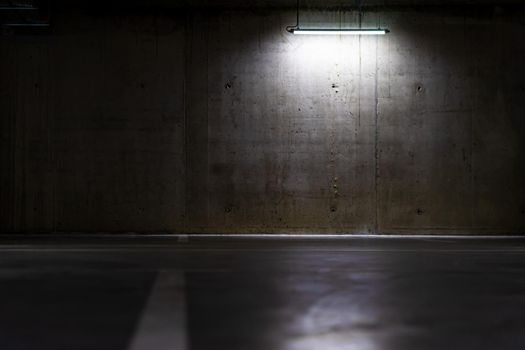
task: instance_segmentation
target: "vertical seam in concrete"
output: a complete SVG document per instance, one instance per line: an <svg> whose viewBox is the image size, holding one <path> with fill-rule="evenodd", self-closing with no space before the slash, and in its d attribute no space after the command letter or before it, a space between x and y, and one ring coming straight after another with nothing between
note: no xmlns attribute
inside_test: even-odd
<svg viewBox="0 0 525 350"><path fill-rule="evenodd" d="M15 63L15 69L11 72L10 72L12 93L9 105L10 105L10 123L9 127L10 137L10 168L9 172L11 187L9 194L10 208L8 213L9 217L9 229L14 230L16 199L16 103L18 87L17 70L18 66L17 51L16 45L11 40L10 51L10 57Z"/></svg>
<svg viewBox="0 0 525 350"><path fill-rule="evenodd" d="M362 71L362 61L361 54L362 56L361 41L361 36L358 37L359 47L359 65L358 86L358 127L362 126L361 125L361 91Z"/></svg>
<svg viewBox="0 0 525 350"><path fill-rule="evenodd" d="M188 38L189 34L189 18L191 15L191 13L186 13L185 19L184 34L184 61L183 84L183 125L182 136L184 140L183 146L184 148L183 152L184 154L184 177L183 212L183 230L186 231L188 226L187 209L188 178L187 174L188 172L188 158L187 135L187 95L187 74L188 68L189 42Z"/></svg>
<svg viewBox="0 0 525 350"><path fill-rule="evenodd" d="M185 33L185 46L184 82L184 129L183 133L185 153L183 157L186 166L183 174L184 178L184 230L195 231L206 223L208 212L209 198L202 198L208 194L209 152L208 137L209 131L208 118L209 103L208 94L209 86L208 59L208 27L199 12L192 11L186 16Z"/></svg>
<svg viewBox="0 0 525 350"><path fill-rule="evenodd" d="M51 187L52 185L51 194L51 230L54 234L56 230L55 210L56 206L55 200L56 196L56 175L54 137L54 114L51 110L51 100L53 96L54 90L53 86L51 86L51 82L54 82L52 65L51 60L51 43L48 39L47 44L47 75L48 81L46 93L46 114L48 133L48 150L49 172L48 176L51 176ZM49 222L46 219L46 226Z"/></svg>
<svg viewBox="0 0 525 350"><path fill-rule="evenodd" d="M206 225L209 226L210 222L209 218L210 198L210 170L210 159L209 138L210 134L209 117L209 84L210 86L209 77L209 38L210 32L209 19L206 20L207 25L205 28L206 31L205 36L206 53L205 51L206 59L206 178L205 176L206 182L205 186L206 194L206 211L205 215L206 221Z"/></svg>
<svg viewBox="0 0 525 350"><path fill-rule="evenodd" d="M375 153L374 157L375 173L375 181L374 185L375 195L375 214L374 233L379 233L379 195L378 191L379 173L379 151L378 147L379 137L379 125L378 121L379 117L378 112L379 105L378 90L378 75L379 71L378 62L378 56L379 38L376 37L375 72L375 92L374 90L375 98L375 125L374 141Z"/></svg>
<svg viewBox="0 0 525 350"><path fill-rule="evenodd" d="M13 231L18 231L17 223L18 201L18 187L17 150L19 141L17 131L18 121L17 115L19 100L19 77L18 79L20 65L19 60L19 46L15 44L13 45L15 57L14 81L14 85L13 90L14 95L13 102L14 106L12 116L12 133L13 137L12 146L12 158L13 194L12 201L13 199L12 216L12 227Z"/></svg>
<svg viewBox="0 0 525 350"><path fill-rule="evenodd" d="M475 226L474 219L475 221L475 204L476 202L474 198L475 196L474 171L474 147L475 143L474 126L474 108L477 103L477 95L472 94L470 98L471 103L470 110L470 168L469 170L471 198L470 201L471 205L470 212L470 220L471 228ZM467 37L468 34L467 19L465 18L464 26L465 38L469 44L469 59L472 60L472 50L471 41ZM470 85L471 92L477 91L473 89L473 83L471 80L471 87ZM475 73L477 69L476 63L474 65ZM477 75L473 74L474 78Z"/></svg>

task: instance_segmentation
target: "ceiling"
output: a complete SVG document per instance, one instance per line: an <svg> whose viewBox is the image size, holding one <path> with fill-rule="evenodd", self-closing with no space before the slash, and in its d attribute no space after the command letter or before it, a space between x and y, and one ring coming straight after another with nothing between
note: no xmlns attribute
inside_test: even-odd
<svg viewBox="0 0 525 350"><path fill-rule="evenodd" d="M109 9L113 10L118 9L136 9L145 8L174 9L190 7L197 8L240 8L244 9L255 8L294 8L297 4L297 0L9 0L0 0L0 7L5 6L27 6L33 4L37 7L41 8L49 6L53 8L86 8ZM356 7L360 1L362 7L386 7L409 6L413 7L466 5L475 7L489 5L521 5L525 4L525 0L345 0L299 0L301 7L326 8L349 8Z"/></svg>
<svg viewBox="0 0 525 350"><path fill-rule="evenodd" d="M137 0L107 1L99 1L104 4L113 3L131 6L139 6L178 7L240 7L244 8L257 7L296 7L297 0ZM463 4L479 5L480 4L523 4L524 0L345 0L300 0L300 5L308 7L350 7L355 6L361 1L361 6L389 6L408 5L413 6ZM93 2L93 0L89 1L81 0L54 0L66 3L83 2Z"/></svg>

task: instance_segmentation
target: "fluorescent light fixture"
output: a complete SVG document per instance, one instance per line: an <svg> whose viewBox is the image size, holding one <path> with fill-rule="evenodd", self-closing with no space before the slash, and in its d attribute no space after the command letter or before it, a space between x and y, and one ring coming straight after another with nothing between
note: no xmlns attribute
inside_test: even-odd
<svg viewBox="0 0 525 350"><path fill-rule="evenodd" d="M39 10L35 7L29 6L0 6L0 10L3 11L7 11L30 10L30 11L35 10Z"/></svg>
<svg viewBox="0 0 525 350"><path fill-rule="evenodd" d="M291 33L297 35L384 35L390 32L386 29L303 29L295 28L288 31Z"/></svg>
<svg viewBox="0 0 525 350"><path fill-rule="evenodd" d="M50 27L50 24L48 23L3 23L5 24L1 24L0 26L9 27Z"/></svg>

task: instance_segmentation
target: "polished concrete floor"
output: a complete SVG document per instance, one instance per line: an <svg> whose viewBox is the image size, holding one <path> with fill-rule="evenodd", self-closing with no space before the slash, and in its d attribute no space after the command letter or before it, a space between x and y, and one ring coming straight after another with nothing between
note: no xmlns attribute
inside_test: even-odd
<svg viewBox="0 0 525 350"><path fill-rule="evenodd" d="M132 350L153 349L238 350L259 349L263 350L428 349L525 349L525 238L496 239L419 238L274 238L102 236L90 237L0 236L0 350L60 349L69 350L91 349Z"/></svg>

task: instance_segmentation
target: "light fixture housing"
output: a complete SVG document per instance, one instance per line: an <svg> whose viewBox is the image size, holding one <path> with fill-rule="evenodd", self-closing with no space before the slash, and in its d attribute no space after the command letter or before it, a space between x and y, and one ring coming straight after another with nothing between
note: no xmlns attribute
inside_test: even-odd
<svg viewBox="0 0 525 350"><path fill-rule="evenodd" d="M287 31L295 35L384 35L390 32L388 29L309 29L293 28L289 28Z"/></svg>
<svg viewBox="0 0 525 350"><path fill-rule="evenodd" d="M0 26L7 27L21 27L19 28L28 27L50 27L50 23L3 23L5 24L1 24Z"/></svg>

